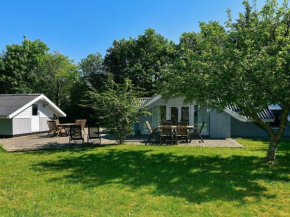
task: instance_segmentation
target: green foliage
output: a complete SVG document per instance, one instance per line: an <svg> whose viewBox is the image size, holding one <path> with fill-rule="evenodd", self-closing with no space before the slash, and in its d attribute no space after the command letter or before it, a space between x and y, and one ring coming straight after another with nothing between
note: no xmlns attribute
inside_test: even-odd
<svg viewBox="0 0 290 217"><path fill-rule="evenodd" d="M79 63L79 70L80 72L78 78L77 76L77 81L75 81L70 89L70 94L69 92L70 99L69 104L66 111L67 113L67 121L73 122L77 118L87 119L87 124L94 124L100 120L99 115L95 110L94 112L90 105L92 104L87 93L90 88L94 89L96 92L101 93L105 91L107 87L110 77L104 70L103 63L103 59L100 53L90 54Z"/></svg>
<svg viewBox="0 0 290 217"><path fill-rule="evenodd" d="M95 53L97 54L89 54L84 60L83 58L79 64L79 65L81 72L82 77L92 86L99 92L100 92L104 91L107 81L108 77L107 74L104 69L103 61L104 61L101 54L99 53Z"/></svg>
<svg viewBox="0 0 290 217"><path fill-rule="evenodd" d="M10 93L8 94L17 93L30 93L37 92L40 82L39 80L40 76L38 73L37 68L43 64L45 55L49 49L44 43L39 40L32 41L25 38L21 45L14 44L6 46L6 51L1 55L0 62L0 79L1 93Z"/></svg>
<svg viewBox="0 0 290 217"><path fill-rule="evenodd" d="M0 79L1 93L13 94L14 93L43 93L59 106L67 106L70 99L69 92L72 86L79 76L78 74L77 67L68 57L57 52L52 53L46 53L49 49L44 43L39 40L33 41L29 40L24 37L24 40L21 45L14 44L12 45L7 45L6 49L0 57Z"/></svg>
<svg viewBox="0 0 290 217"><path fill-rule="evenodd" d="M114 74L114 79L116 83L120 83L124 82L124 79L129 78L135 86L146 89L149 95L151 96L156 93L156 82L162 78L162 69L174 59L175 55L175 46L173 42L168 40L159 34L155 33L154 29L146 29L144 35L140 35L137 39L131 39L127 40L123 39L119 41L114 41L113 46L108 49L107 52L104 63L106 70Z"/></svg>
<svg viewBox="0 0 290 217"><path fill-rule="evenodd" d="M70 89L69 94L69 103L65 108L65 109L67 116L65 119L66 122L74 122L76 118L77 119L87 119L87 124L94 124L99 120L98 116L88 104L90 104L87 99L88 99L87 93L89 89L89 87L87 83L84 79L85 78L80 77L77 81L75 81Z"/></svg>
<svg viewBox="0 0 290 217"><path fill-rule="evenodd" d="M143 146L137 145L107 146L95 148L83 148L9 153L0 151L0 216L134 216L289 216L290 174L289 160L290 154L290 140L282 140L278 159L275 166L264 165L264 154L267 148L267 141L239 139L239 142L244 145L245 149L206 147L174 146Z"/></svg>
<svg viewBox="0 0 290 217"><path fill-rule="evenodd" d="M70 99L70 90L79 77L77 67L69 57L59 53L60 52L55 52L51 54L46 54L44 58L44 62L38 70L41 75L40 79L42 84L39 86L39 90L44 93L54 102L59 106L64 106L68 104Z"/></svg>
<svg viewBox="0 0 290 217"><path fill-rule="evenodd" d="M168 82L164 82L164 95L168 97L174 95L180 95L185 96L185 100L189 100L197 99L201 104L205 104L220 110L224 109L228 104L235 104L242 109L242 115L250 116L258 124L262 127L267 130L271 137L271 142L278 142L283 134L285 128L287 116L290 110L290 72L289 68L290 64L290 36L289 32L290 12L286 3L281 7L279 7L276 0L269 0L260 11L254 10L252 6L246 1L243 2L245 9L245 13L241 13L237 21L233 22L229 13L229 20L226 26L222 26L218 22L200 23L201 32L197 33L186 33L182 35L179 46L179 56L169 69L164 74ZM257 113L268 107L271 104L279 104L283 109L283 113L281 117L281 124L277 133L274 132L271 127L258 117ZM268 158L275 159L269 156L270 150L269 148Z"/></svg>
<svg viewBox="0 0 290 217"><path fill-rule="evenodd" d="M132 124L138 122L138 118L140 114L146 113L144 108L139 108L140 106L139 100L137 98L137 94L130 80L126 79L124 83L118 84L112 81L108 86L107 90L101 94L95 91L89 92L90 96L91 105L88 106L92 107L100 116L99 117L104 124L109 133L113 135L114 137L120 144L123 143L125 138L133 134L133 128Z"/></svg>

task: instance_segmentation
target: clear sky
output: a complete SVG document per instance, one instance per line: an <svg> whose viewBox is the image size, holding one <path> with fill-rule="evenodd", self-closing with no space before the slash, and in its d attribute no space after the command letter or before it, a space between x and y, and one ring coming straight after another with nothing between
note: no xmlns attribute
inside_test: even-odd
<svg viewBox="0 0 290 217"><path fill-rule="evenodd" d="M99 52L104 56L107 50L112 44L113 40L118 40L122 38L136 38L138 35L143 34L145 29L152 28L158 33L173 41L178 42L180 35L184 32L195 31L199 31L198 22L214 20L224 23L227 19L226 8L232 9L233 18L237 18L239 12L243 12L242 0L130 0L25 0L1 0L0 9L0 50L5 49L6 44L21 43L24 35L31 40L39 39L48 45L51 51L57 50L61 53L67 55L77 63L91 53ZM264 4L264 0L258 0L258 7Z"/></svg>

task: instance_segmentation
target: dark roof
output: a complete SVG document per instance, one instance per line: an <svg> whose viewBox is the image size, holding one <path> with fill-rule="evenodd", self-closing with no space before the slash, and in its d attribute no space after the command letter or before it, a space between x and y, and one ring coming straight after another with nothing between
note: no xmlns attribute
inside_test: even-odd
<svg viewBox="0 0 290 217"><path fill-rule="evenodd" d="M41 95L42 94L0 94L0 117L7 117L28 103L33 100L37 97Z"/></svg>
<svg viewBox="0 0 290 217"><path fill-rule="evenodd" d="M267 109L264 109L263 111L257 114L260 119L266 120L270 120L275 119L275 117L271 110ZM235 112L239 114L239 116L241 111L242 111L238 106L234 105L231 105L227 106L230 110ZM247 116L243 116L246 117L244 118L251 119L251 118Z"/></svg>

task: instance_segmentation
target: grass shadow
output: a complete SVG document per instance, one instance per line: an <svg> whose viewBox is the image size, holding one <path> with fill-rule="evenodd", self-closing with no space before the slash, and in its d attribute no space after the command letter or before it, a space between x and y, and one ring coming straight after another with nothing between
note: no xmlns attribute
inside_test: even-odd
<svg viewBox="0 0 290 217"><path fill-rule="evenodd" d="M279 161L283 165L278 167L270 167L264 164L264 158L253 156L231 156L226 158L218 156L206 156L178 155L171 153L157 153L147 148L143 150L115 149L110 149L100 152L85 152L92 149L90 147L82 150L64 150L73 154L54 160L46 161L33 165L34 170L51 171L62 174L48 181L76 183L80 184L85 188L92 188L105 185L118 184L125 185L133 189L144 187L148 187L152 195L163 195L184 198L189 202L202 203L219 200L226 201L236 201L240 203L244 203L246 198L252 197L255 200L259 200L263 197L270 198L276 196L267 192L267 188L258 183L259 180L280 181L290 182L288 175L290 171L289 167L285 166L289 161L290 155L287 154L279 156Z"/></svg>

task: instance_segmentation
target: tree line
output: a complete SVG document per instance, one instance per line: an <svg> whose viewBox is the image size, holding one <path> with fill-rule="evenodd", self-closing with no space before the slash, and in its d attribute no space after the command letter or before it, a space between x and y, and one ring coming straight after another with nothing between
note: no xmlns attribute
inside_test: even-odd
<svg viewBox="0 0 290 217"><path fill-rule="evenodd" d="M43 93L64 110L68 115L67 119L72 120L76 118L97 119L93 113L88 107L82 106L89 90L94 89L98 94L106 91L107 87L113 82L120 84L124 83L126 79L130 79L134 87L139 88L145 96L151 96L156 93L157 87L157 81L161 79L162 68L172 60L175 50L175 44L156 32L152 29L147 29L144 34L137 38L123 39L114 41L112 46L108 48L107 53L104 58L100 53L90 54L78 63L58 51L50 52L49 46L40 40L31 41L25 37L21 44L17 44L7 45L0 56L0 94L33 93Z"/></svg>

